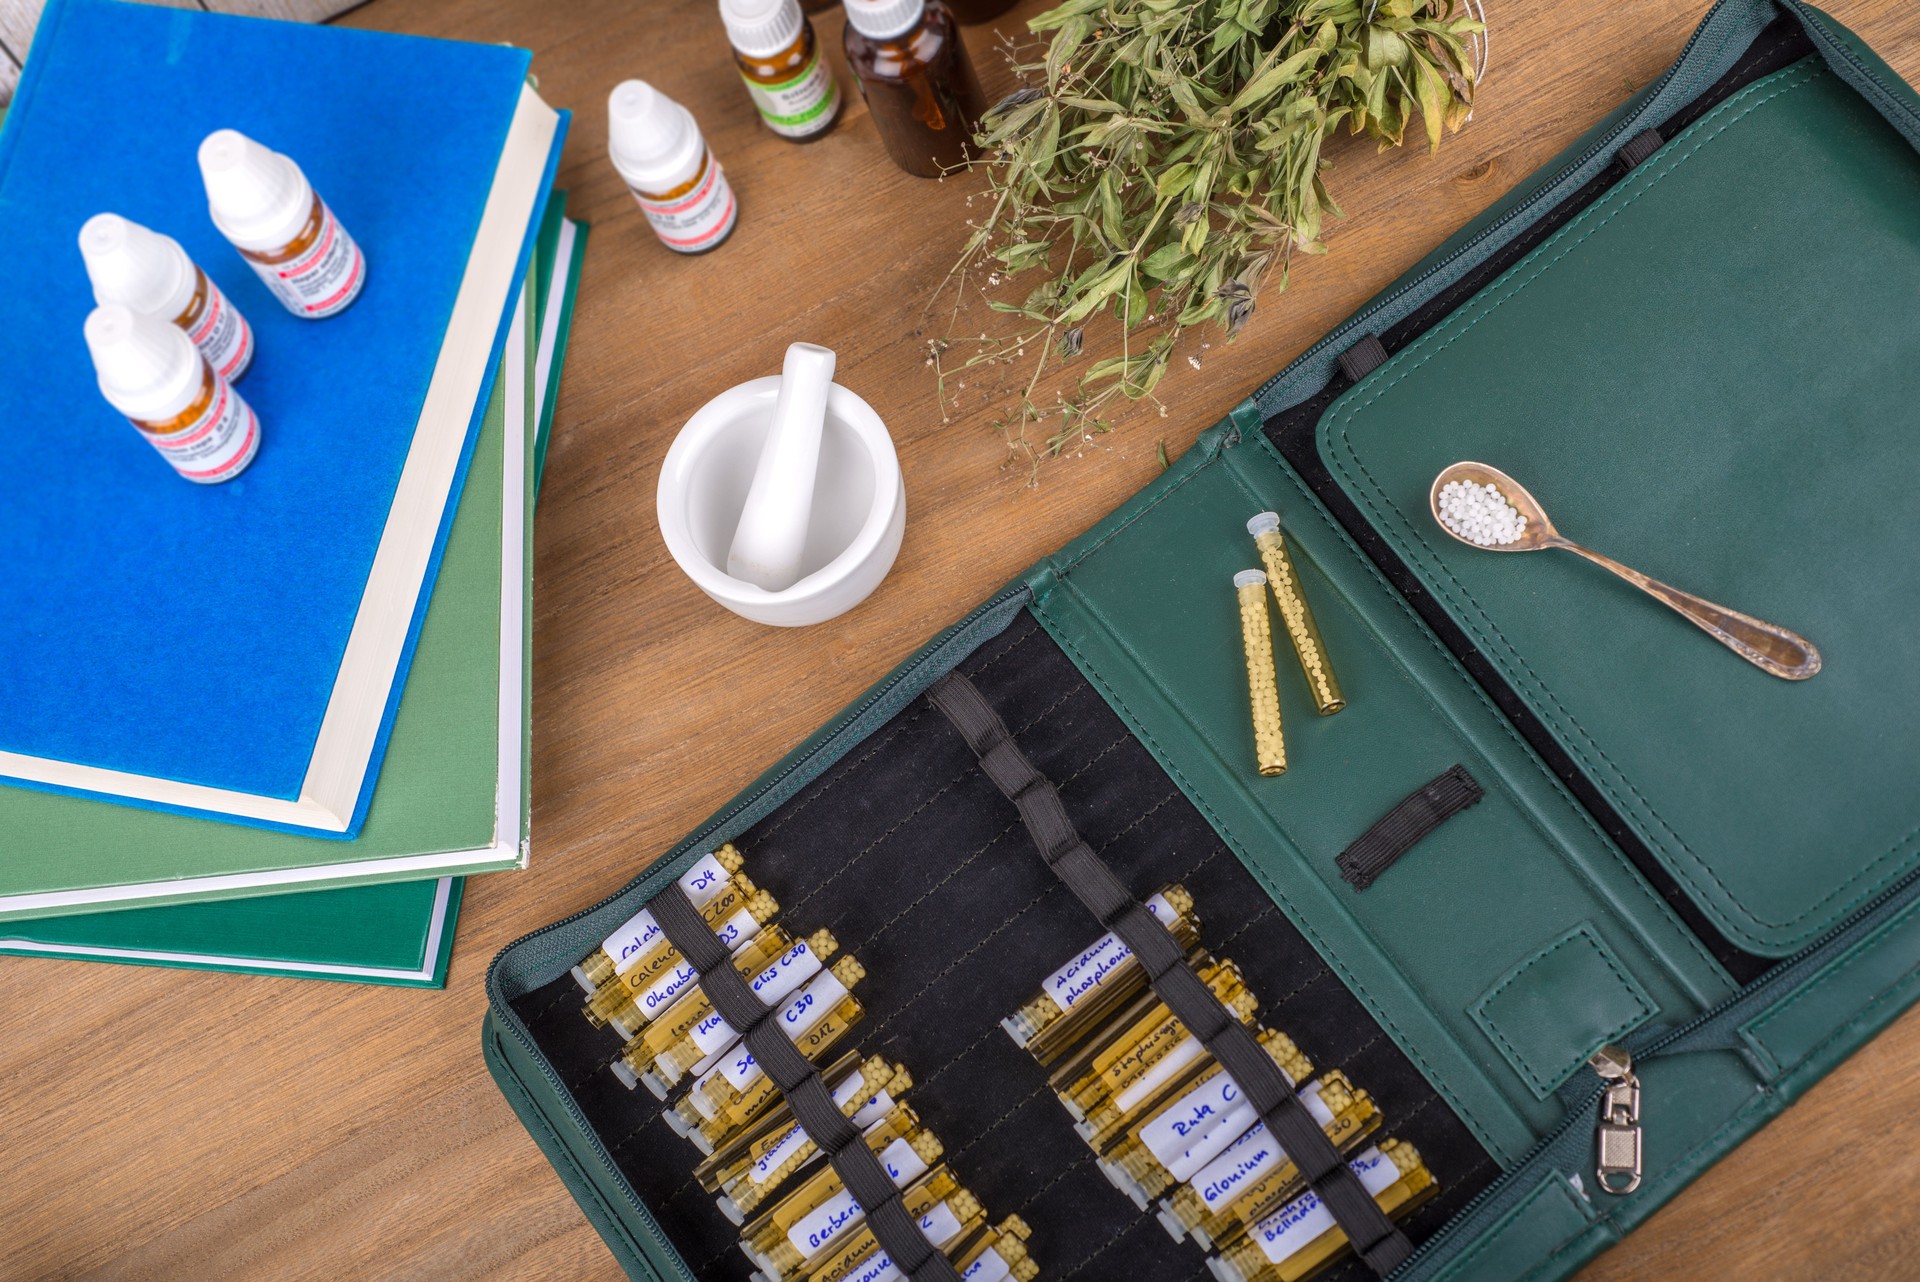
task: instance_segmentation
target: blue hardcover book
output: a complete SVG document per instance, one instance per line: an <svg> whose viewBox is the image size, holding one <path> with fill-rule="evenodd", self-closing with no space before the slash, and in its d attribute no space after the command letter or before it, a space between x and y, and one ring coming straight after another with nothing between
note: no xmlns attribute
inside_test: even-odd
<svg viewBox="0 0 1920 1282"><path fill-rule="evenodd" d="M32 319L0 340L0 416L21 427L0 485L1 617L0 777L39 787L348 839L363 820L438 563L566 126L527 86L528 55L520 50L92 0L55 0L46 7L0 140L0 240ZM258 354L239 389L261 419L261 452L242 477L215 487L183 482L100 397L80 329L93 302L75 240L83 221L106 210L174 236L254 326ZM295 160L366 253L367 285L350 309L317 323L292 316L213 228L195 159L202 138L219 128L234 128Z"/></svg>

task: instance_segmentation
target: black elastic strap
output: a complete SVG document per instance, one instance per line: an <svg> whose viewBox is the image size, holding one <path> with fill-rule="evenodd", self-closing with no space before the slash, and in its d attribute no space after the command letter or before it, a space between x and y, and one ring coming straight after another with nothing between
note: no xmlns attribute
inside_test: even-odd
<svg viewBox="0 0 1920 1282"><path fill-rule="evenodd" d="M1338 366L1350 383L1357 383L1367 374L1385 363L1389 358L1389 353L1378 336L1369 333L1338 356Z"/></svg>
<svg viewBox="0 0 1920 1282"><path fill-rule="evenodd" d="M1383 1276L1412 1253L1412 1244L1377 1205L1295 1093L1295 1087L1248 1027L1235 1019L1188 964L1176 938L1128 893L1113 871L1077 836L1056 788L1014 744L1004 722L972 683L955 671L940 679L929 690L929 699L956 727L997 787L1015 804L1037 848L1052 870L1106 928L1119 937L1141 962L1157 995L1234 1080L1369 1266Z"/></svg>
<svg viewBox="0 0 1920 1282"><path fill-rule="evenodd" d="M1457 763L1395 805L1335 859L1340 875L1358 890L1366 890L1392 864L1447 819L1478 802L1484 792L1464 767Z"/></svg>
<svg viewBox="0 0 1920 1282"><path fill-rule="evenodd" d="M912 1282L958 1282L958 1274L947 1257L931 1245L902 1201L902 1193L856 1129L834 1102L815 1065L791 1042L771 1017L775 1009L762 1003L732 964L732 957L678 886L671 887L648 904L667 939L699 973L701 986L711 1006L736 1030L761 1067L784 1096L797 1123L831 1164L863 1210L876 1241Z"/></svg>
<svg viewBox="0 0 1920 1282"><path fill-rule="evenodd" d="M1616 158L1624 170L1632 170L1652 156L1666 141L1659 130L1650 127L1635 136L1616 151Z"/></svg>

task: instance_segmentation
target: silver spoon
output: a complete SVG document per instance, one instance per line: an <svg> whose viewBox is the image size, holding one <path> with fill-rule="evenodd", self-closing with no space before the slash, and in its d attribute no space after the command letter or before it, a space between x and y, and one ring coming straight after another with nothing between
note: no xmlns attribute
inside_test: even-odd
<svg viewBox="0 0 1920 1282"><path fill-rule="evenodd" d="M1430 490L1430 509L1443 530L1460 541L1495 552L1524 552L1552 548L1566 549L1610 571L1675 610L1724 645L1768 673L1789 680L1804 680L1816 674L1822 666L1821 654L1812 643L1792 631L1714 603L1661 582L1562 536L1554 527L1537 500L1523 486L1495 467L1465 460L1448 466L1437 475ZM1513 542L1485 545L1474 543L1453 530L1440 515L1441 489L1456 480L1477 486L1492 484L1525 520L1522 532Z"/></svg>

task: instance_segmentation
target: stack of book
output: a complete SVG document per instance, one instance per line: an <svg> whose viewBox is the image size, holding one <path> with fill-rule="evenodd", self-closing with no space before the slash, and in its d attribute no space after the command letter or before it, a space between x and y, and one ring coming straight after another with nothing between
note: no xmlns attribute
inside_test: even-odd
<svg viewBox="0 0 1920 1282"><path fill-rule="evenodd" d="M523 51L87 0L49 3L0 136L0 231L29 320L0 345L0 411L17 429L0 487L0 682L0 952L430 985L443 983L463 874L522 868L527 859L531 515L586 236L550 187L568 120L538 98ZM106 210L176 238L254 326L257 355L240 389L261 420L261 452L244 474L217 487L186 484L99 395L80 328L93 302L74 238L87 217ZM349 309L317 323L288 314L212 226L194 160L201 138L232 127L295 159L367 255L367 285Z"/></svg>

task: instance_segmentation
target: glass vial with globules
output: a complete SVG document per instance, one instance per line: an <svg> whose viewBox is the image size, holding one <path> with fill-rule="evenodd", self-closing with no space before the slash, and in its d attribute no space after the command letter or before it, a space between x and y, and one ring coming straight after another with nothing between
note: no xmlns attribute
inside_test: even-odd
<svg viewBox="0 0 1920 1282"><path fill-rule="evenodd" d="M813 141L829 132L839 116L843 101L832 71L820 55L814 29L801 10L799 0L720 0L720 11L739 70L764 123L779 136L798 142Z"/></svg>
<svg viewBox="0 0 1920 1282"><path fill-rule="evenodd" d="M937 177L965 166L973 157L972 139L987 105L977 76L958 34L957 24L943 0L845 0L847 23L844 37L847 56L886 150L901 169L921 177Z"/></svg>

